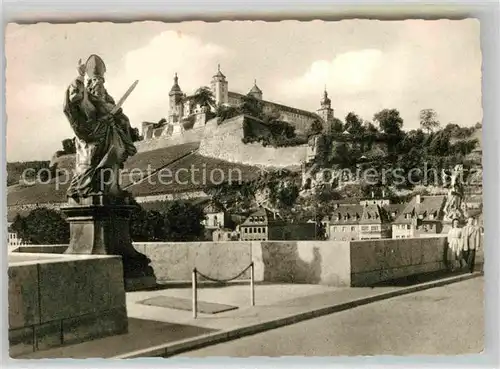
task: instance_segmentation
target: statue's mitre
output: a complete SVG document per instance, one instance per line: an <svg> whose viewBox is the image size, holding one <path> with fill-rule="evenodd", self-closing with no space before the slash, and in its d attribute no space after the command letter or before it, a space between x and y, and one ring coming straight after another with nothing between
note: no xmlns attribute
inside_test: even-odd
<svg viewBox="0 0 500 369"><path fill-rule="evenodd" d="M87 76L92 77L104 77L104 75L106 71L106 67L104 62L100 56L93 54L87 60L85 69Z"/></svg>

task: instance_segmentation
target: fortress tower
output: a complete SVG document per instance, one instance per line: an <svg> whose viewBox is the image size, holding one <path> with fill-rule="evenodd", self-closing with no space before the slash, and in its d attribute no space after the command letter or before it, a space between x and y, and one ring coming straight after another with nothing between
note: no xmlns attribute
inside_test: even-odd
<svg viewBox="0 0 500 369"><path fill-rule="evenodd" d="M317 114L322 118L326 125L326 127L329 127L333 122L334 115L334 111L331 107L331 101L329 97L325 86L324 94L322 99L320 102L321 108L317 110Z"/></svg>
<svg viewBox="0 0 500 369"><path fill-rule="evenodd" d="M255 79L254 81L254 85L250 91L249 91L248 95L250 95L257 99L262 100L262 98L263 94L261 89L257 86L256 81Z"/></svg>
<svg viewBox="0 0 500 369"><path fill-rule="evenodd" d="M222 73L220 69L220 63L218 66L218 72L213 77L211 83L211 89L215 99L217 105L224 104L228 104L228 83L225 76Z"/></svg>
<svg viewBox="0 0 500 369"><path fill-rule="evenodd" d="M184 95L178 83L178 77L176 72L174 78L174 83L169 93L169 122L174 123L178 123L183 115L183 99Z"/></svg>

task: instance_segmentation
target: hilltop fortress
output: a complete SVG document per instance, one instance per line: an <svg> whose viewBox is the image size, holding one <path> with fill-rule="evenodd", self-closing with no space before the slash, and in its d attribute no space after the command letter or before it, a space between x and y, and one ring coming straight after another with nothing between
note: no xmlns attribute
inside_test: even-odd
<svg viewBox="0 0 500 369"><path fill-rule="evenodd" d="M196 105L194 101L194 95L187 96L182 90L179 84L179 78L176 73L174 77L174 83L169 93L169 106L168 115L158 122L142 122L142 134L146 142L158 138L178 138L182 141L181 137L190 131L197 131L205 127L207 123L207 109ZM279 112L279 119L289 123L294 126L298 134L304 134L314 121L321 121L324 125L333 123L334 111L331 107L331 102L325 90L324 96L320 103L320 107L315 113L269 101L263 99L263 93L255 81L254 85L247 94L261 101L264 112ZM240 105L245 95L237 92L230 91L227 78L221 71L219 66L217 73L213 75L210 85L210 89L215 99L215 105L236 106ZM204 135L194 135L200 139Z"/></svg>

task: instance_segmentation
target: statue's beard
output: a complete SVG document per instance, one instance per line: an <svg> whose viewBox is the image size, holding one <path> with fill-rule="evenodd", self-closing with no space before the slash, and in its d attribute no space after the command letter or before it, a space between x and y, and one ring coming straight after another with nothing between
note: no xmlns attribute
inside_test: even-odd
<svg viewBox="0 0 500 369"><path fill-rule="evenodd" d="M106 90L103 83L99 81L94 81L90 80L87 85L87 90L88 94L92 101L93 100L102 100L105 98L106 94Z"/></svg>

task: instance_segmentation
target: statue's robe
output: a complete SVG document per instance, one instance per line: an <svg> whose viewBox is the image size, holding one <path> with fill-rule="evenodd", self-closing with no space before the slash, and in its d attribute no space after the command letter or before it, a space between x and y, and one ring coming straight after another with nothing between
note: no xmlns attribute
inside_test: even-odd
<svg viewBox="0 0 500 369"><path fill-rule="evenodd" d="M66 90L64 105L64 112L75 134L76 156L76 170L67 192L68 197L87 197L93 195L112 193L119 191L119 169L123 167L123 163L131 156L137 152L132 139L133 132L127 117L120 108L114 115L112 119L106 119L115 105L113 98L106 93L101 100L89 95L82 79L76 79ZM104 177L105 174L114 176L112 178Z"/></svg>

